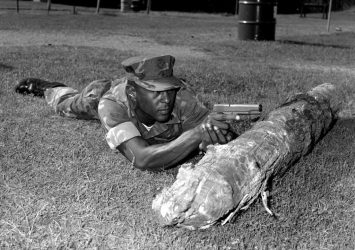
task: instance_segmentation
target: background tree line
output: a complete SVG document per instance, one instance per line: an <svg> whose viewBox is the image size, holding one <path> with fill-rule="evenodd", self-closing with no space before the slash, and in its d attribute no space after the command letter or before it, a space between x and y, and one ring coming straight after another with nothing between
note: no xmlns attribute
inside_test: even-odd
<svg viewBox="0 0 355 250"><path fill-rule="evenodd" d="M218 13L224 13L235 14L238 8L238 0L168 0L170 1L162 0L151 0L151 10L156 11L174 11L195 12ZM100 7L105 8L120 8L121 0L51 0L51 3L63 4L67 5L92 7L97 6L98 1L100 1ZM277 3L277 9L278 13L285 14L297 13L300 5L302 1L311 2L321 2L325 0L298 0L294 1L286 0L264 0L267 2L273 2ZM333 0L333 10L341 10L346 9L355 4L355 0ZM146 6L148 0L130 0L133 1L139 2L142 7ZM48 0L41 0L42 2L46 2Z"/></svg>

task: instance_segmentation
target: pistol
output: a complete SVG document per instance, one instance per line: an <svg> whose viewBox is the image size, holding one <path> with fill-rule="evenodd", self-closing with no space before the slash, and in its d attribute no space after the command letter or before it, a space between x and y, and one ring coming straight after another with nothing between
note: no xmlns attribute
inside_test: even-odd
<svg viewBox="0 0 355 250"><path fill-rule="evenodd" d="M260 104L214 104L213 109L213 116L219 117L219 119L228 120L241 120L247 118L255 119L260 117L262 110L262 105Z"/></svg>

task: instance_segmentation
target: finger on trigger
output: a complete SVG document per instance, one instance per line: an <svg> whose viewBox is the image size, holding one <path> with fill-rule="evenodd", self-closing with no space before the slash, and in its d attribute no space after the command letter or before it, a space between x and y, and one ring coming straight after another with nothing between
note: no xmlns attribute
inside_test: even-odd
<svg viewBox="0 0 355 250"><path fill-rule="evenodd" d="M215 120L210 122L212 123L211 124L214 126L216 126L220 129L228 129L230 126L228 123Z"/></svg>

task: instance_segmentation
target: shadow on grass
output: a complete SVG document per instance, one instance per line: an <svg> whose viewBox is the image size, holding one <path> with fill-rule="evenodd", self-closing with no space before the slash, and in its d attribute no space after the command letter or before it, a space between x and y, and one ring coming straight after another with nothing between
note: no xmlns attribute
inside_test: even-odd
<svg viewBox="0 0 355 250"><path fill-rule="evenodd" d="M107 12L100 12L100 15L111 17L117 17L118 15L119 14Z"/></svg>
<svg viewBox="0 0 355 250"><path fill-rule="evenodd" d="M325 157L329 156L333 154L338 156L342 154L348 155L345 152L353 150L351 145L355 142L355 138L353 134L350 133L355 131L355 118L343 118L335 121L330 125L328 132L324 134L315 142L313 142L313 146L308 152L295 162L289 167L283 171L279 173L275 180L276 182L284 177L295 165L304 163L308 157L311 157L311 161L317 162L317 160L312 160L318 158L319 160ZM327 169L326 173L328 176L332 174L331 168L329 172ZM349 157L355 157L350 154ZM318 169L314 168L313 167L313 171Z"/></svg>
<svg viewBox="0 0 355 250"><path fill-rule="evenodd" d="M289 40L278 40L278 42L283 44L300 45L312 46L328 48L346 49L352 49L352 47L350 46L337 45L329 44L316 43L310 42L301 41Z"/></svg>
<svg viewBox="0 0 355 250"><path fill-rule="evenodd" d="M10 71L14 69L14 67L10 65L5 65L7 64L0 63L0 71Z"/></svg>
<svg viewBox="0 0 355 250"><path fill-rule="evenodd" d="M354 49L354 44L353 42L355 38L355 33L346 31L344 32L339 32L328 34L318 34L303 36L286 37L277 41L281 44L298 45L304 45L312 47L326 48L331 49Z"/></svg>
<svg viewBox="0 0 355 250"><path fill-rule="evenodd" d="M310 202L306 200L312 196L320 197L328 199L334 195L334 187L351 175L352 169L349 168L355 159L354 151L355 133L355 118L344 118L336 121L332 126L330 131L319 139L313 149L291 166L283 175L279 175L275 181L276 183L279 181L289 186L296 196L305 203ZM313 190L312 193L308 191Z"/></svg>

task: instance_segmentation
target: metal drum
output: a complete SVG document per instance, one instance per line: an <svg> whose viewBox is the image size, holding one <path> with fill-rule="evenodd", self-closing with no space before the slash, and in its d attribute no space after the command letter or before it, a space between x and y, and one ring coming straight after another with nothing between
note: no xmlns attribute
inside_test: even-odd
<svg viewBox="0 0 355 250"><path fill-rule="evenodd" d="M272 0L239 0L239 11L238 32L238 36L240 40L275 40L275 31L276 21L275 17L274 8L276 6L276 2Z"/></svg>
<svg viewBox="0 0 355 250"><path fill-rule="evenodd" d="M126 12L131 11L131 0L121 0L121 7L120 5L121 12Z"/></svg>

